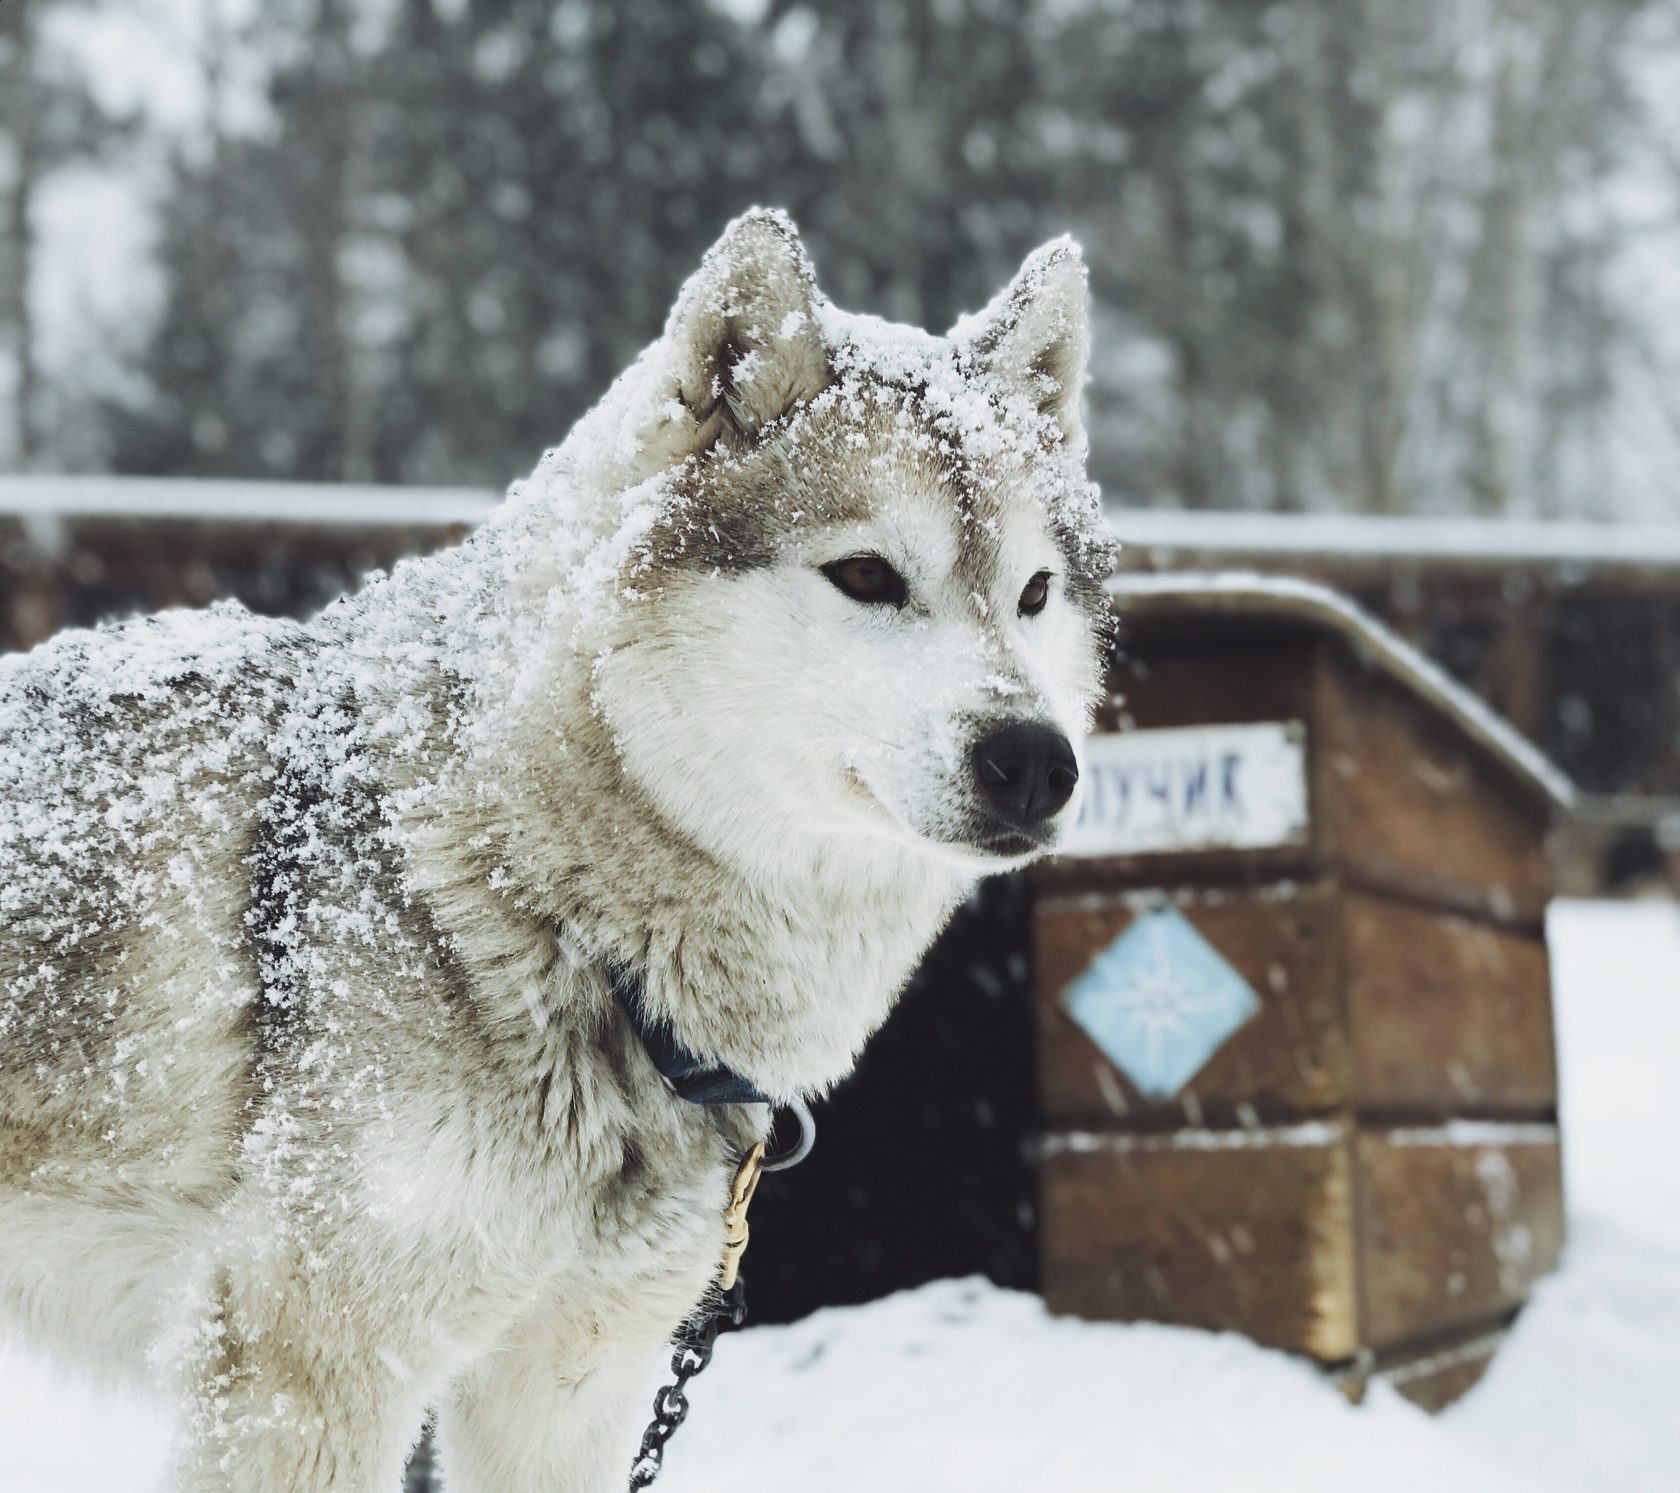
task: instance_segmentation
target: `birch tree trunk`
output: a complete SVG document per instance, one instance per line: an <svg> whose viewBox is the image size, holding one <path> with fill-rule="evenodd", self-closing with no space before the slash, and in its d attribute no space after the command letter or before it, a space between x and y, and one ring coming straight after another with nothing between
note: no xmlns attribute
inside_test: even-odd
<svg viewBox="0 0 1680 1493"><path fill-rule="evenodd" d="M0 4L0 34L5 48L0 69L0 99L4 99L4 128L13 154L4 207L6 246L0 262L4 267L4 284L0 284L0 315L10 327L14 366L12 426L15 461L21 469L32 466L38 454L37 404L39 377L30 287L34 258L33 200L39 176L38 119L35 96L36 28L30 4L17 0L10 5Z"/></svg>

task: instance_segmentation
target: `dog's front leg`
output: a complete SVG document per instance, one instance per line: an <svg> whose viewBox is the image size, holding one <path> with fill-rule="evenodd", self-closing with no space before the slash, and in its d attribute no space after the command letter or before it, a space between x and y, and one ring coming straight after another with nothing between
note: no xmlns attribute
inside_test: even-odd
<svg viewBox="0 0 1680 1493"><path fill-rule="evenodd" d="M623 1493L642 1427L658 1363L657 1347L650 1342L642 1351L602 1347L592 1333L567 1342L550 1326L521 1332L465 1373L452 1387L438 1411L438 1440L448 1493Z"/></svg>
<svg viewBox="0 0 1680 1493"><path fill-rule="evenodd" d="M424 1391L391 1368L402 1348L395 1330L382 1332L343 1309L320 1312L316 1296L270 1283L267 1291L246 1288L235 1301L228 1293L209 1310L194 1345L179 1365L187 1395L181 1447L171 1486L178 1493L396 1493L423 1409Z"/></svg>
<svg viewBox="0 0 1680 1493"><path fill-rule="evenodd" d="M259 1366L249 1369L234 1383L201 1384L189 1413L189 1428L171 1487L183 1493L394 1493L400 1487L403 1464L412 1443L417 1406L396 1404L368 1393L371 1386L339 1378L334 1382L313 1382Z"/></svg>

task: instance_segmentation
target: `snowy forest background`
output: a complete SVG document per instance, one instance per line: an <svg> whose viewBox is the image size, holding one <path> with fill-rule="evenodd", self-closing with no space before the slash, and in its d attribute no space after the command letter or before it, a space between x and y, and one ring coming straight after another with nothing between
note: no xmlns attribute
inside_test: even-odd
<svg viewBox="0 0 1680 1493"><path fill-rule="evenodd" d="M1087 246L1098 318L1091 401L1095 472L1111 500L1132 505L1663 519L1680 511L1680 5L1674 0L916 0L837 5L764 0L0 0L0 467L499 486L531 465L659 327L676 287L727 218L754 200L788 206L812 244L823 285L841 304L939 328L984 300L1035 242L1067 228Z"/></svg>

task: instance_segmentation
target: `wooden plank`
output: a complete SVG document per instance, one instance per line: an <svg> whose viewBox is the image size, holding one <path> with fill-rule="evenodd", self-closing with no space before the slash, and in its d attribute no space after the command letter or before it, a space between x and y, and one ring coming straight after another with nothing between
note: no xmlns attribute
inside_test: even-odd
<svg viewBox="0 0 1680 1493"><path fill-rule="evenodd" d="M1473 1388L1484 1376L1503 1340L1503 1331L1481 1334L1452 1346L1431 1348L1401 1362L1380 1368L1375 1376L1391 1385L1400 1395L1432 1414L1442 1410Z"/></svg>
<svg viewBox="0 0 1680 1493"><path fill-rule="evenodd" d="M1243 1332L1262 1344L1307 1353L1325 1362L1351 1357L1357 1348L1350 1159L1345 1127L1325 1121L1255 1132L1183 1132L1166 1138L1068 1134L1049 1142L1041 1171L1041 1256L1043 1288L1051 1310L1099 1319L1148 1320Z"/></svg>
<svg viewBox="0 0 1680 1493"><path fill-rule="evenodd" d="M1549 812L1503 768L1465 739L1446 719L1422 707L1391 679L1364 669L1338 649L1325 649L1319 674L1315 799L1320 848L1334 865L1345 867L1364 885L1391 888L1413 899L1477 907L1492 919L1538 925L1549 893L1544 844Z"/></svg>
<svg viewBox="0 0 1680 1493"><path fill-rule="evenodd" d="M1206 638L1163 637L1156 625L1129 644L1122 616L1122 653L1110 677L1117 697L1099 712L1097 729L1105 730L1310 719L1316 704L1314 660L1320 643L1310 632L1282 633L1274 631L1258 639L1237 637L1227 630Z"/></svg>
<svg viewBox="0 0 1680 1493"><path fill-rule="evenodd" d="M1316 862L1310 844L1239 851L1206 850L1109 857L1051 857L1036 864L1028 874L1043 891L1050 894L1100 888L1188 886L1258 886L1286 877L1311 878Z"/></svg>
<svg viewBox="0 0 1680 1493"><path fill-rule="evenodd" d="M1222 1044L1179 1096L1162 1104L1145 1098L1069 1015L1062 1001L1068 987L1149 904L1102 894L1039 900L1035 915L1035 975L1038 1007L1040 1092L1043 1111L1050 1123L1107 1128L1119 1121L1146 1127L1178 1122L1219 1125L1287 1119L1335 1107L1346 1100L1349 1068L1336 973L1337 914L1333 887L1323 883L1299 887L1288 884L1256 891L1175 898L1176 907L1261 998L1260 1011Z"/></svg>
<svg viewBox="0 0 1680 1493"><path fill-rule="evenodd" d="M1493 925L1349 890L1341 901L1343 959L1355 1102L1366 1109L1442 1114L1484 1112L1549 1116L1556 1110L1556 1074L1548 963L1544 942Z"/></svg>
<svg viewBox="0 0 1680 1493"><path fill-rule="evenodd" d="M1410 1342L1492 1318L1520 1303L1534 1282L1557 1265L1564 1234L1561 1165L1555 1125L1506 1125L1460 1121L1427 1128L1362 1131L1355 1138L1360 1310L1364 1345L1380 1349Z"/></svg>

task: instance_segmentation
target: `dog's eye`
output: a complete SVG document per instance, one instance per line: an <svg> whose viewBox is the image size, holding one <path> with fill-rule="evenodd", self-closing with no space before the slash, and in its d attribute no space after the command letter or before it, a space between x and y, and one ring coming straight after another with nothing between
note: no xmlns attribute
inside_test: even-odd
<svg viewBox="0 0 1680 1493"><path fill-rule="evenodd" d="M1025 617L1037 615L1043 610L1047 602L1049 592L1050 572L1042 571L1035 574L1029 581L1020 596L1018 604L1018 615Z"/></svg>
<svg viewBox="0 0 1680 1493"><path fill-rule="evenodd" d="M860 603L886 605L901 609L907 602L907 586L900 574L881 556L865 554L842 559L820 567L824 576L847 596Z"/></svg>

